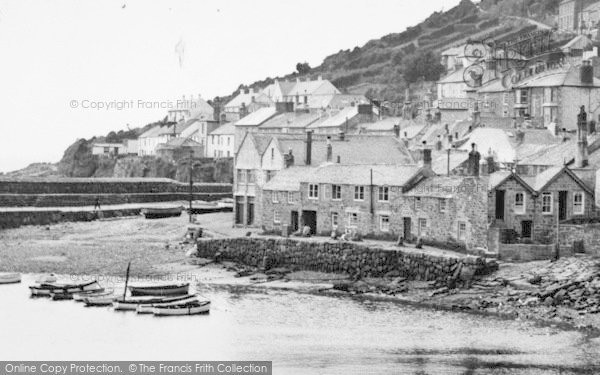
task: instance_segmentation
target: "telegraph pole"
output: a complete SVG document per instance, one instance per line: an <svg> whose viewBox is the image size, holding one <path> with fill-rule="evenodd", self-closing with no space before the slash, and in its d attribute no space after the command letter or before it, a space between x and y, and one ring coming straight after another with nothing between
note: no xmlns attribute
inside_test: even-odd
<svg viewBox="0 0 600 375"><path fill-rule="evenodd" d="M192 211L193 191L193 154L194 154L193 150L190 150L189 172L189 221L191 224L192 220Z"/></svg>

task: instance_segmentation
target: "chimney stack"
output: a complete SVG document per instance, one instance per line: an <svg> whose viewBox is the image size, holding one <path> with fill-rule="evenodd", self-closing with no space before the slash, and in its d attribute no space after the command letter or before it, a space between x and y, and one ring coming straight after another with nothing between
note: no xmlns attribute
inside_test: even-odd
<svg viewBox="0 0 600 375"><path fill-rule="evenodd" d="M327 147L326 153L327 152L326 156L326 160L327 162L331 162L332 160L332 146L330 137L328 135L326 143Z"/></svg>
<svg viewBox="0 0 600 375"><path fill-rule="evenodd" d="M469 152L468 163L468 171L469 175L474 176L479 176L479 171L480 153L477 151L475 142L471 144L472 148L473 149Z"/></svg>
<svg viewBox="0 0 600 375"><path fill-rule="evenodd" d="M288 153L284 155L284 158L285 168L288 168L294 165L294 158L291 147L288 151Z"/></svg>
<svg viewBox="0 0 600 375"><path fill-rule="evenodd" d="M310 130L306 132L306 159L305 164L307 165L311 165L312 153L312 130Z"/></svg>
<svg viewBox="0 0 600 375"><path fill-rule="evenodd" d="M477 101L475 101L472 115L472 129L474 129L480 122L481 115L479 109L479 105Z"/></svg>
<svg viewBox="0 0 600 375"><path fill-rule="evenodd" d="M486 158L487 168L487 173L490 174L491 174L495 172L495 163L493 153L491 149L491 147L488 151L488 154Z"/></svg>
<svg viewBox="0 0 600 375"><path fill-rule="evenodd" d="M578 168L583 168L588 166L588 155L587 132L587 115L585 111L585 106L580 106L580 112L577 117L578 133L578 140L577 147L578 149L576 157L576 164Z"/></svg>

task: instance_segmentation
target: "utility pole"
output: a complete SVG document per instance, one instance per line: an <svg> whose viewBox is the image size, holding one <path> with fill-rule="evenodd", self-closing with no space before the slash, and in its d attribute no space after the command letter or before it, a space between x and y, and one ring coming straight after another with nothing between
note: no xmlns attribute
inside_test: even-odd
<svg viewBox="0 0 600 375"><path fill-rule="evenodd" d="M373 205L373 169L370 169L370 212L372 216L374 214Z"/></svg>
<svg viewBox="0 0 600 375"><path fill-rule="evenodd" d="M560 197L558 203L559 203L556 208L556 235L555 256L555 260L558 260L560 257L560 246L559 242L560 238L559 228L560 208ZM554 202L551 203L554 205Z"/></svg>
<svg viewBox="0 0 600 375"><path fill-rule="evenodd" d="M192 211L193 191L193 157L194 153L193 150L190 150L189 171L189 221L191 224L192 220Z"/></svg>

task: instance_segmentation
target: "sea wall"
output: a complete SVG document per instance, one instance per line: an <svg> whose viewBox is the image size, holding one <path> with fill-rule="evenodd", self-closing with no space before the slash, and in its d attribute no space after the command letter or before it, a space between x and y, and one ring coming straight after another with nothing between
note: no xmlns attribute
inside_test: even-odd
<svg viewBox="0 0 600 375"><path fill-rule="evenodd" d="M437 280L441 281L460 280L466 281L476 275L489 273L497 268L496 262L488 262L481 257L448 252L434 254L424 250L400 248L398 249L369 246L360 243L344 242L284 239L274 238L249 238L202 239L197 243L198 256L212 258L218 253L222 259L239 262L250 266L283 267L291 267L296 269L348 274L355 277L381 277L391 272L411 280Z"/></svg>
<svg viewBox="0 0 600 375"><path fill-rule="evenodd" d="M25 225L48 225L63 222L90 221L97 220L103 218L108 218L140 215L141 208L135 208L133 209L105 210L100 212L84 211L12 211L0 213L0 229L15 228Z"/></svg>
<svg viewBox="0 0 600 375"><path fill-rule="evenodd" d="M100 197L100 203L104 205L115 204L185 200L189 199L190 186L170 179L134 178L123 179L113 178L75 178L53 179L0 179L0 207L22 207L29 206L38 207L94 205L96 197ZM203 184L193 184L194 199L211 201L232 196L232 185L216 183Z"/></svg>

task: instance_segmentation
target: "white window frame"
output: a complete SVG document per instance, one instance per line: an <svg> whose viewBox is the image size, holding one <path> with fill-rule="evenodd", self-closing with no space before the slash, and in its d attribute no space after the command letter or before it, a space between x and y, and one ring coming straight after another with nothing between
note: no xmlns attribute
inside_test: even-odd
<svg viewBox="0 0 600 375"><path fill-rule="evenodd" d="M583 191L575 191L573 194L573 214L576 215L583 215L585 211L585 195ZM580 203L576 205L576 198L577 196L581 196L581 201ZM578 211L575 207L579 207Z"/></svg>
<svg viewBox="0 0 600 375"><path fill-rule="evenodd" d="M337 212L331 212L331 219L332 227L333 229L337 229L339 226L339 213Z"/></svg>
<svg viewBox="0 0 600 375"><path fill-rule="evenodd" d="M390 223L391 225L390 219L390 215L380 215L379 217L379 221L380 231L383 232L390 232ZM384 226L384 218L388 219L387 220L387 222Z"/></svg>
<svg viewBox="0 0 600 375"><path fill-rule="evenodd" d="M515 194L514 199L513 206L515 214L524 214L526 211L526 195L524 191L517 191ZM522 194L522 198L521 205L517 205L517 196Z"/></svg>
<svg viewBox="0 0 600 375"><path fill-rule="evenodd" d="M448 202L446 198L440 198L439 201L439 209L440 213L446 213L448 208Z"/></svg>
<svg viewBox="0 0 600 375"><path fill-rule="evenodd" d="M281 214L279 210L275 210L273 214L273 222L276 224L280 224L281 222Z"/></svg>
<svg viewBox="0 0 600 375"><path fill-rule="evenodd" d="M357 185L355 186L354 187L354 201L364 201L365 191L364 186L362 185ZM358 195L358 199L357 197Z"/></svg>
<svg viewBox="0 0 600 375"><path fill-rule="evenodd" d="M279 203L279 192L277 191L272 191L272 203Z"/></svg>
<svg viewBox="0 0 600 375"><path fill-rule="evenodd" d="M425 218L418 218L417 224L418 226L418 232L419 236L423 236L427 235L427 219ZM424 222L424 226L420 225Z"/></svg>
<svg viewBox="0 0 600 375"><path fill-rule="evenodd" d="M318 200L319 198L319 185L317 184L308 184L308 199L314 200Z"/></svg>
<svg viewBox="0 0 600 375"><path fill-rule="evenodd" d="M295 203L294 191L288 191L287 198L288 203L291 204Z"/></svg>
<svg viewBox="0 0 600 375"><path fill-rule="evenodd" d="M346 213L347 217L347 226L350 228L356 228L358 225L359 218L358 217L358 213L356 212L348 212ZM351 220L351 218L355 218L356 220L357 221L353 222L355 220Z"/></svg>
<svg viewBox="0 0 600 375"><path fill-rule="evenodd" d="M341 185L332 184L331 187L331 199L335 201L337 201L341 200ZM337 188L338 188L339 196L337 196L335 195L336 189Z"/></svg>
<svg viewBox="0 0 600 375"><path fill-rule="evenodd" d="M389 196L390 190L388 186L381 186L379 187L378 188L378 202L389 202ZM382 200L382 196L383 194L383 198Z"/></svg>
<svg viewBox="0 0 600 375"><path fill-rule="evenodd" d="M551 192L544 192L542 193L541 206L541 210L543 215L551 215L553 212L553 193ZM549 205L549 211L544 211L544 206L545 208L544 202L544 198L545 198L548 197L550 198Z"/></svg>

